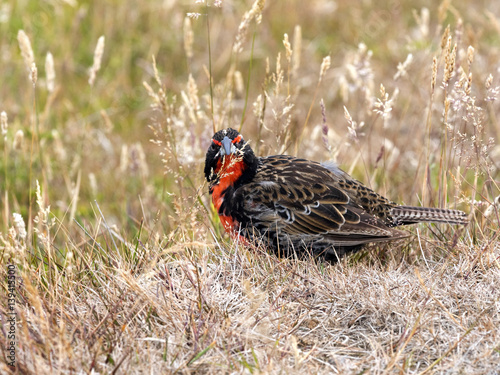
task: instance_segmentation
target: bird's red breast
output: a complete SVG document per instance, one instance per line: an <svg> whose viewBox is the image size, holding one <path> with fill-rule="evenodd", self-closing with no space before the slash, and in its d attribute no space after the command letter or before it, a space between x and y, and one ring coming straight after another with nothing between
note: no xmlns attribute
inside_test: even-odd
<svg viewBox="0 0 500 375"><path fill-rule="evenodd" d="M212 201L219 215L221 222L228 234L237 229L238 224L236 220L219 212L220 207L224 201L224 196L227 189L235 184L238 179L242 176L246 168L246 167L240 157L231 154L224 157L222 162L218 160L216 169L214 171L219 177L218 183L212 187Z"/></svg>

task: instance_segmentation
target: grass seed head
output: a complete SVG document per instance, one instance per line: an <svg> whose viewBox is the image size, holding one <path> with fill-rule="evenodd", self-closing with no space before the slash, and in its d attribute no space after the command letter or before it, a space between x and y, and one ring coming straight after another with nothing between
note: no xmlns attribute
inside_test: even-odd
<svg viewBox="0 0 500 375"><path fill-rule="evenodd" d="M417 23L419 27L420 32L423 38L427 38L429 33L429 28L430 12L428 8L424 7L421 10L420 16L418 17L417 18Z"/></svg>
<svg viewBox="0 0 500 375"><path fill-rule="evenodd" d="M408 54L406 60L402 63L398 63L397 69L397 73L394 76L394 80L396 80L400 78L401 77L405 77L408 75L407 70L408 68L411 64L413 60L413 56L410 52L410 54Z"/></svg>
<svg viewBox="0 0 500 375"><path fill-rule="evenodd" d="M95 81L97 72L100 70L101 66L102 57L104 52L105 42L105 37L101 35L98 40L94 53L94 58L92 67L90 69L89 74L89 78L88 82L92 87Z"/></svg>
<svg viewBox="0 0 500 375"><path fill-rule="evenodd" d="M0 123L1 135L5 137L6 137L8 130L8 117L6 112L4 111L3 110L0 114Z"/></svg>
<svg viewBox="0 0 500 375"><path fill-rule="evenodd" d="M34 87L36 86L36 84L38 76L38 70L35 63L33 61L31 69L31 73L30 77Z"/></svg>
<svg viewBox="0 0 500 375"><path fill-rule="evenodd" d="M300 25L296 25L294 29L293 42L293 57L292 70L293 74L297 74L297 71L300 65L301 54L302 42L302 30Z"/></svg>
<svg viewBox="0 0 500 375"><path fill-rule="evenodd" d="M446 88L454 74L456 61L457 46L456 42L451 49L451 36L450 36L447 43L447 47L445 51L445 64L443 77L442 88Z"/></svg>
<svg viewBox="0 0 500 375"><path fill-rule="evenodd" d="M243 44L248 32L248 28L252 20L256 19L255 20L257 24L260 24L262 17L262 12L265 4L265 0L256 0L252 6L250 10L245 13L240 24L238 28L238 32L236 36L234 45L233 46L233 52L238 53L242 52Z"/></svg>
<svg viewBox="0 0 500 375"><path fill-rule="evenodd" d="M13 149L17 151L21 150L23 146L24 140L24 133L23 131L19 129L15 134L13 144Z"/></svg>
<svg viewBox="0 0 500 375"><path fill-rule="evenodd" d="M447 46L449 42L450 32L450 25L448 25L445 30L441 39L441 50L443 50L448 49Z"/></svg>
<svg viewBox="0 0 500 375"><path fill-rule="evenodd" d="M438 61L437 57L435 55L433 58L432 69L431 88L431 92L433 95L435 88L437 79Z"/></svg>
<svg viewBox="0 0 500 375"><path fill-rule="evenodd" d="M319 81L321 82L325 74L330 67L331 65L331 60L330 56L325 56L327 57L324 57L320 68L320 72Z"/></svg>
<svg viewBox="0 0 500 375"><path fill-rule="evenodd" d="M487 78L485 82L485 85L486 89L490 89L491 86L493 81L493 75L490 73Z"/></svg>
<svg viewBox="0 0 500 375"><path fill-rule="evenodd" d="M19 30L18 33L17 37L22 56L27 70L31 72L32 65L34 62L34 55L30 40L29 38L24 31L25 30Z"/></svg>
<svg viewBox="0 0 500 375"><path fill-rule="evenodd" d="M184 47L186 55L189 59L193 57L193 52L194 34L192 28L191 20L189 17L185 17L184 20L183 30L184 38Z"/></svg>
<svg viewBox="0 0 500 375"><path fill-rule="evenodd" d="M52 93L54 91L55 85L55 73L53 56L49 51L46 56L45 66L47 90Z"/></svg>
<svg viewBox="0 0 500 375"><path fill-rule="evenodd" d="M237 69L234 73L234 80L236 92L237 94L242 95L244 94L244 82L243 77L240 71L238 70Z"/></svg>
<svg viewBox="0 0 500 375"><path fill-rule="evenodd" d="M201 15L201 13L191 12L187 13L186 12L186 16L190 18L191 19L197 20Z"/></svg>
<svg viewBox="0 0 500 375"><path fill-rule="evenodd" d="M289 41L288 34L285 33L284 36L283 42L285 49L286 53L286 57L287 61L290 65L291 62L292 56L292 50L291 45Z"/></svg>
<svg viewBox="0 0 500 375"><path fill-rule="evenodd" d="M17 213L13 213L13 220L15 231L16 229L17 236L23 240L25 240L27 236L26 227L24 220L21 214Z"/></svg>
<svg viewBox="0 0 500 375"><path fill-rule="evenodd" d="M473 47L471 46L469 46L467 50L467 60L468 58L469 72L470 70L470 69L474 59L474 53L475 51Z"/></svg>

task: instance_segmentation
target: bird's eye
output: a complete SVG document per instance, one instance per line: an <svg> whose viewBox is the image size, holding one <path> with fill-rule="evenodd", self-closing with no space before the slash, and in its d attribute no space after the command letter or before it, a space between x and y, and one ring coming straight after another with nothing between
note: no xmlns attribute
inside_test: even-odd
<svg viewBox="0 0 500 375"><path fill-rule="evenodd" d="M212 144L211 142L210 149L211 151L215 151L222 145L221 142L214 139L212 139Z"/></svg>

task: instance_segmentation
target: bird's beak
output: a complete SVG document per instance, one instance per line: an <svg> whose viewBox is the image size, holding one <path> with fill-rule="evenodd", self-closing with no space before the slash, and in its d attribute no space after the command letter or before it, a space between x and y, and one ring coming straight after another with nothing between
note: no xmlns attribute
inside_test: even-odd
<svg viewBox="0 0 500 375"><path fill-rule="evenodd" d="M225 136L221 142L222 146L221 151L221 156L226 155L230 155L232 152L232 148L234 147L232 143L232 141L229 137Z"/></svg>

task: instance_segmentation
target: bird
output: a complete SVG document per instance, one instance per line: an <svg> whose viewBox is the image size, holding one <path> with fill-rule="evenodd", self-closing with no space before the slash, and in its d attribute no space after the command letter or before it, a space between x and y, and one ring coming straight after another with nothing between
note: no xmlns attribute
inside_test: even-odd
<svg viewBox="0 0 500 375"><path fill-rule="evenodd" d="M342 170L333 162L322 163L288 155L256 156L250 145L236 129L228 128L215 133L207 150L204 171L214 207L226 232L248 244L262 245L280 255L287 256L301 256L308 254L335 262L347 254L355 252L367 244L394 240L407 237L409 233L395 228L404 225L426 222L466 225L468 221L466 213L459 210L399 205L372 190Z"/></svg>

